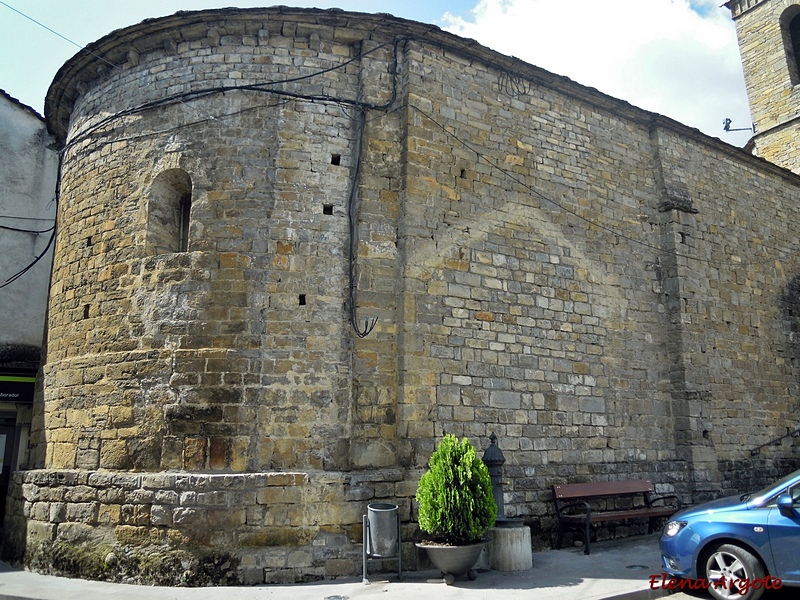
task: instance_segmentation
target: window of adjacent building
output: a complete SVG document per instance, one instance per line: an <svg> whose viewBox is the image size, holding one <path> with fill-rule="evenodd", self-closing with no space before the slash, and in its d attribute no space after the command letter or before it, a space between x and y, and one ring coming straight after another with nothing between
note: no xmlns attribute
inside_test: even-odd
<svg viewBox="0 0 800 600"><path fill-rule="evenodd" d="M148 203L146 247L148 255L162 254L189 251L189 235L192 199L192 188L191 179L187 173L180 169L172 169L160 173L153 182Z"/></svg>
<svg viewBox="0 0 800 600"><path fill-rule="evenodd" d="M787 57L787 61L791 82L794 85L800 84L800 7L795 6L789 8L783 15L781 19L784 41Z"/></svg>

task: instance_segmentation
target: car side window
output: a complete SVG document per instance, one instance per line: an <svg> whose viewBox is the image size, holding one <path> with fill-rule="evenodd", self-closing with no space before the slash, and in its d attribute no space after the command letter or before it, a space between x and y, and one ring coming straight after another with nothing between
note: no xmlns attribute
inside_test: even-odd
<svg viewBox="0 0 800 600"><path fill-rule="evenodd" d="M793 502L796 504L800 503L800 483L790 488L788 492L792 498Z"/></svg>
<svg viewBox="0 0 800 600"><path fill-rule="evenodd" d="M777 507L777 499L781 494L785 493L790 495L792 499L794 504L800 504L800 483L798 483L770 499L769 502L765 503L762 507L768 509Z"/></svg>

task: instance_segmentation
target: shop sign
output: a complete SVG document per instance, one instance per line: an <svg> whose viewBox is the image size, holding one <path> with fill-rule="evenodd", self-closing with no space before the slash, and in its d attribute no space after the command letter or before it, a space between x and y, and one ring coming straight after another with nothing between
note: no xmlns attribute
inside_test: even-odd
<svg viewBox="0 0 800 600"><path fill-rule="evenodd" d="M0 375L0 402L23 402L32 403L33 399L35 383L35 376Z"/></svg>

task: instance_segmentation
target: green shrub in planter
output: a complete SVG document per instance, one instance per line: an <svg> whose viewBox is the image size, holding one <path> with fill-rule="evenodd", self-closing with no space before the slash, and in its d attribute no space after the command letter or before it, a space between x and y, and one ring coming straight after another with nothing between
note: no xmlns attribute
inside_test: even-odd
<svg viewBox="0 0 800 600"><path fill-rule="evenodd" d="M429 459L429 469L420 480L416 495L419 506L419 524L422 531L432 535L433 541L456 545L462 545L480 541L487 530L494 525L497 509L492 490L490 476L486 465L477 457L476 450L466 437L460 443L454 435L447 434Z"/></svg>

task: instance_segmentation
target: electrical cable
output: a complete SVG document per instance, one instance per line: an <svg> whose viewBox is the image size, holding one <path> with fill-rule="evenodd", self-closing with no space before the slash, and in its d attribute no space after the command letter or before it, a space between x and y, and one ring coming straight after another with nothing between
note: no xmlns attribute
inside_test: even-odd
<svg viewBox="0 0 800 600"><path fill-rule="evenodd" d="M363 102L358 100L325 95L303 94L274 89L272 86L311 79L319 75L331 72L344 67L388 45L388 41L339 64L310 74L279 80L235 86L223 86L191 91L154 101L110 115L82 133L68 145L77 144L90 134L112 120L151 109L172 104L177 101L201 98L210 95L238 90L274 94L296 99L346 105L357 108L380 110L387 110L395 103L397 94L398 45L412 41L420 41L435 47L477 60L479 57L463 49L417 36L399 36L393 41L392 92L390 99L381 105ZM655 251L664 251L661 247L643 240L627 236L611 226L589 219L548 197L497 164L491 162L477 150L454 136L456 140L501 172L539 197L590 225L618 236L623 239ZM511 97L530 94L531 84L522 75L501 67L495 66L500 72L498 84L501 90ZM713 259L703 259L680 253L673 253L676 257L704 261L710 264L729 265L729 263ZM419 108L412 106L449 135L453 135L434 119ZM749 264L759 264L774 260L771 256L760 261L751 260ZM791 254L790 250L770 248L783 255Z"/></svg>
<svg viewBox="0 0 800 600"><path fill-rule="evenodd" d="M267 93L292 99L336 104L357 109L358 113L356 157L348 200L349 244L348 273L350 302L351 324L357 336L363 338L369 335L377 324L378 318L365 319L363 329L358 325L357 308L357 243L358 227L357 194L363 146L363 134L366 121L367 109L386 110L396 101L398 68L397 52L399 44L406 40L397 37L393 42L392 79L392 93L389 99L381 105L350 99L318 94L303 94L275 89L273 86L307 80L345 67L358 60L389 45L388 41L335 66L302 76L275 81L235 86L221 86L187 92L170 97L156 100L108 116L83 132L63 147L62 157L69 148L81 142L108 123L120 118L180 102L189 101L211 95L233 91ZM238 111L215 119L226 118L244 111ZM174 130L191 124L184 125L169 129ZM144 135L155 135L154 131ZM200 123L205 121L197 121L192 124ZM120 141L120 137L113 140Z"/></svg>
<svg viewBox="0 0 800 600"><path fill-rule="evenodd" d="M57 221L53 218L54 226L40 233L52 232L44 250L38 255L25 267L17 272L0 285L0 289L4 288L19 279L33 268L39 261L43 259L54 244L56 235L56 227ZM54 195L48 206L52 203L56 203L56 216L58 212L57 206L60 193L62 174L61 176L63 156L59 153L59 162L56 173L56 182Z"/></svg>
<svg viewBox="0 0 800 600"><path fill-rule="evenodd" d="M80 49L86 50L84 47L54 30L26 14L8 4L4 1L0 0L0 5L2 5L46 30ZM90 55L107 64L113 67L117 66L116 64L112 63L103 57L94 53L87 51Z"/></svg>
<svg viewBox="0 0 800 600"><path fill-rule="evenodd" d="M407 105L421 114L443 132L462 146L475 154L479 160L483 160L488 165L498 170L511 180L520 185L539 198L593 227L600 229L634 244L659 252L663 251L662 247L648 242L641 239L628 236L611 226L587 218L576 211L557 201L552 199L495 162L491 160L479 150L450 131L443 125L437 121L427 112L412 104ZM703 259L673 251L672 255L678 258L683 258L687 260L697 260L708 264L720 266L730 266L730 262L718 261L714 259ZM795 251L762 246L764 248L788 255ZM780 258L771 257L765 258L763 262L775 260L780 260ZM763 261L750 261L750 264L761 264Z"/></svg>
<svg viewBox="0 0 800 600"><path fill-rule="evenodd" d="M23 229L2 225L0 225L0 229L16 232L34 234L39 234L46 233L51 231L55 228L55 224L49 228L45 230L35 230Z"/></svg>
<svg viewBox="0 0 800 600"><path fill-rule="evenodd" d="M278 90L264 89L263 86L306 80L344 67L386 46L390 42L385 42L338 65L306 75L277 81L241 86L228 86L208 89L205 93L221 93L238 89L269 92L275 94L281 94ZM430 45L473 59L481 59L467 50L419 36L401 36L394 39L393 97L381 107L364 103L368 108L387 109L396 99L397 56L398 43L416 40L420 40ZM493 66L500 72L498 84L501 90L512 97L527 95L531 88L530 82L522 75L496 65ZM203 94L203 91L186 93L186 96L177 95L112 115L101 121L90 129L98 128L108 121L127 114L131 114L159 106L163 103L184 103L184 100L194 99L195 94ZM606 226L591 221L576 213L564 208L564 210L582 220L630 241L652 249L660 248L637 239L628 237ZM282 92L288 96L300 99L359 105L356 101L320 95L316 96ZM80 45L1 0L0 4L77 47L82 49ZM516 181L547 201L559 206L558 203L541 195L534 189L523 182ZM91 52L87 51L92 56L113 67L118 66L103 57ZM777 252L789 254L791 251L771 248ZM702 260L686 255L675 254L689 259ZM497 165L493 165L507 175L512 176ZM207 120L214 120L215 116L207 115ZM750 261L751 264L759 264L763 261ZM725 264L711 259L710 263ZM766 257L764 261L775 260Z"/></svg>
<svg viewBox="0 0 800 600"><path fill-rule="evenodd" d="M73 45L93 57L115 69L118 65L111 62L104 57L96 53L91 51L70 39L19 10L11 6L2 0L0 0L0 5L2 5L39 26L51 33ZM210 115L203 115L213 121L214 117ZM191 109L201 113L198 109L195 108ZM179 98L178 102L183 102Z"/></svg>
<svg viewBox="0 0 800 600"><path fill-rule="evenodd" d="M377 316L371 320L365 319L364 328L360 330L357 319L357 266L356 262L357 252L358 228L357 192L363 146L363 137L366 119L366 112L362 107L359 111L356 138L356 148L353 174L351 178L351 186L348 201L349 247L349 266L348 270L350 298L350 309L351 323L356 334L360 339L368 336L374 329L378 321Z"/></svg>
<svg viewBox="0 0 800 600"><path fill-rule="evenodd" d="M0 284L0 289L4 288L20 278L31 269L46 255L53 243L55 238L55 227L53 227L46 247L39 255L34 258L34 260L25 267L7 279L4 283Z"/></svg>
<svg viewBox="0 0 800 600"><path fill-rule="evenodd" d="M7 219L23 220L44 221L52 221L55 220L50 218L32 217L20 216L10 215L0 215L0 218ZM49 208L49 203L48 204L48 210Z"/></svg>
<svg viewBox="0 0 800 600"><path fill-rule="evenodd" d="M398 50L400 44L421 38L409 36L400 36L393 41L392 92L390 99L381 106L357 100L326 95L304 94L275 89L274 86L290 82L312 79L319 74L333 71L385 46L388 42L335 66L310 74L281 80L238 86L227 86L187 92L181 96L186 100L204 97L208 95L238 90L281 95L294 99L338 104L355 108L361 113L367 110L386 110L391 108L397 98ZM411 105L413 109L417 110L456 141L476 154L479 159L484 161L538 197L589 225L640 246L661 253L664 249L659 245L626 235L613 226L590 219L549 197L498 164L491 161L482 153L450 132L430 115L418 107ZM499 67L500 72L498 86L509 96L516 97L530 93L531 87L524 77ZM98 129L105 123L126 114L131 114L174 103L174 98L166 98L112 115L94 125L92 129ZM730 262L699 258L678 252L671 252L673 256L687 260L696 260L719 266L730 266ZM422 38L425 43L477 59L468 52ZM753 265L780 259L772 257L757 261L748 261ZM789 254L790 250L771 248L783 256ZM350 316L357 334L361 331L353 315ZM355 269L350 284L356 285ZM363 123L358 130L363 133ZM77 138L74 143L81 141Z"/></svg>
<svg viewBox="0 0 800 600"><path fill-rule="evenodd" d="M184 103L211 95L234 91L267 93L292 99L335 104L355 108L359 114L358 121L357 159L348 204L350 209L351 251L349 275L351 287L351 319L357 335L373 330L366 321L364 330L360 330L355 322L354 289L356 274L353 236L357 226L357 216L352 213L357 207L357 181L360 171L361 151L364 126L367 121L366 110L389 110L397 99L398 48L401 43L418 40L426 44L476 60L482 60L479 56L464 49L418 36L399 36L393 41L392 94L388 101L380 105L322 94L304 94L274 88L279 85L307 80L342 68L388 45L387 42L334 66L305 75L279 80L236 86L222 86L191 91L156 100L109 115L85 130L64 146L62 152L88 138L107 124L130 115L178 103ZM488 164L541 199L591 226L654 251L663 252L662 247L637 238L629 237L612 226L589 219L565 205L549 197L498 164L490 160L481 152L449 131L429 114L418 107L410 105L443 131ZM498 87L511 98L529 94L533 84L523 75L493 64L499 72ZM710 264L730 266L729 262L698 258L673 251L672 256L689 260L697 260ZM71 41L0 0L0 3L66 40ZM153 135L157 132L126 138L116 138L104 143ZM199 123L235 115L209 116L207 120L194 122ZM768 248L782 254L790 254L788 249ZM771 257L765 258L764 262L781 259ZM763 261L750 261L751 265L759 264ZM101 57L97 58L111 64Z"/></svg>
<svg viewBox="0 0 800 600"><path fill-rule="evenodd" d="M145 133L133 134L127 136L117 137L113 139L113 143L122 142L128 142L171 133L198 125L208 123L211 119L206 118L198 120L192 121L164 129L151 131ZM295 100L290 98L276 102L252 106L229 113L218 115L214 118L215 122L228 120L226 119L237 116L263 108L274 108L286 104ZM106 145L104 143L99 145Z"/></svg>
<svg viewBox="0 0 800 600"><path fill-rule="evenodd" d="M305 75L279 80L275 80L252 84L218 86L189 91L150 101L134 107L127 108L105 117L84 130L62 148L62 152L79 143L107 124L120 118L159 108L203 98L207 96L227 93L233 91L248 91L272 94L297 99L381 110L388 108L395 102L397 91L397 53L399 44L411 38L400 37L393 40L392 94L389 100L381 105L359 101L355 99L343 98L321 94L303 94L277 89L270 87L307 80L340 69L389 45L390 42L383 43L340 64ZM112 143L118 140L114 139L106 143ZM216 120L212 115L209 120Z"/></svg>

